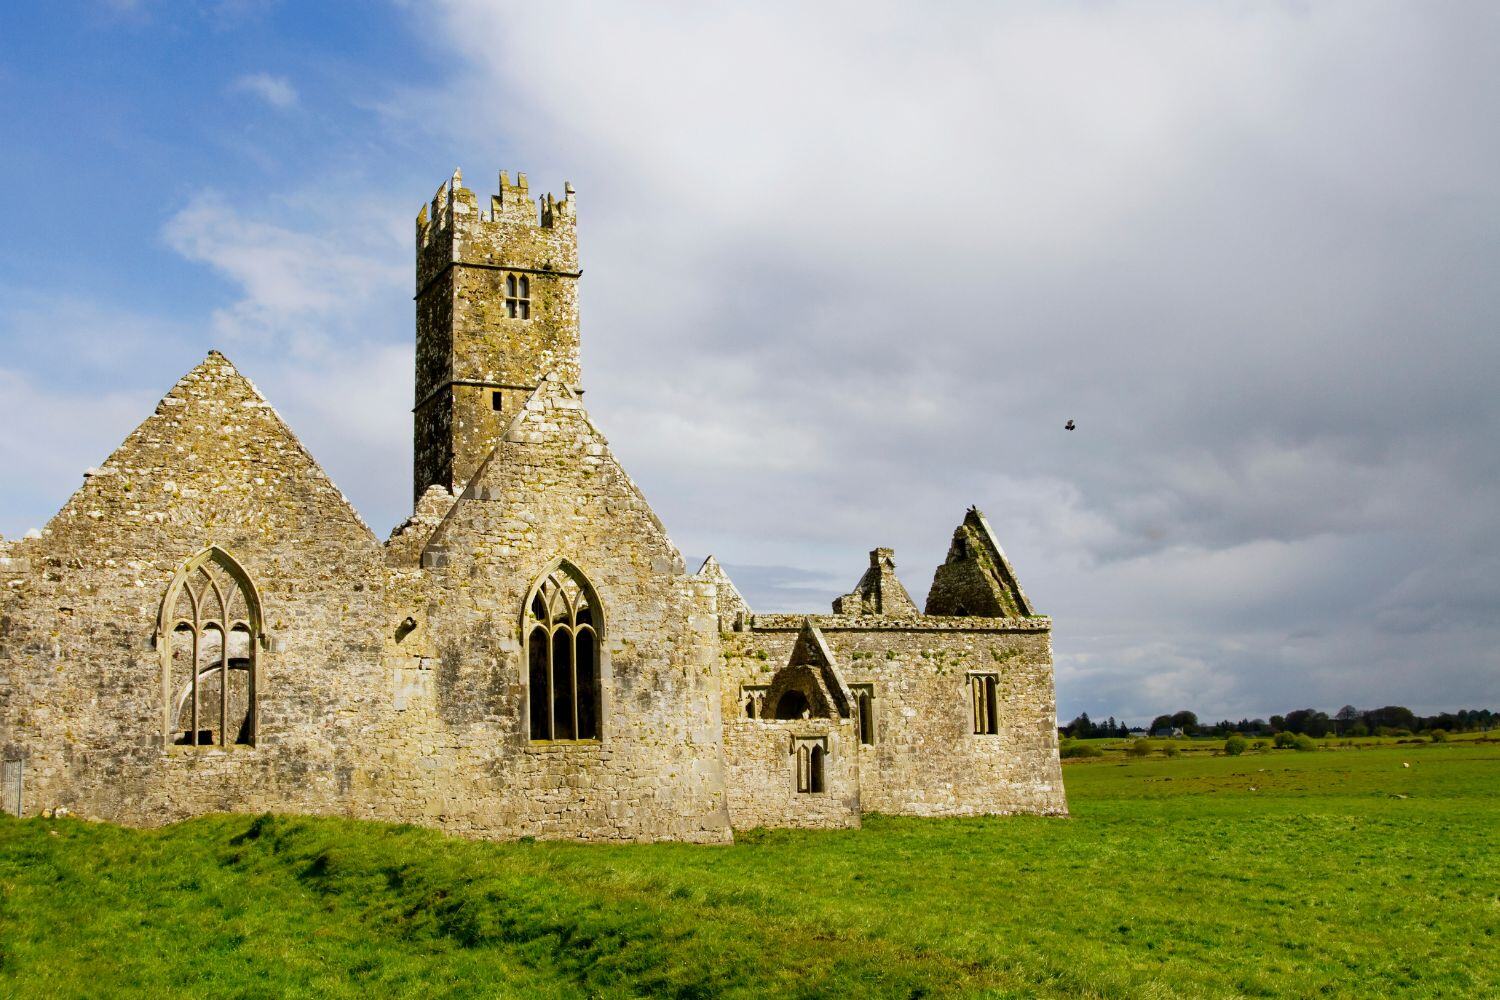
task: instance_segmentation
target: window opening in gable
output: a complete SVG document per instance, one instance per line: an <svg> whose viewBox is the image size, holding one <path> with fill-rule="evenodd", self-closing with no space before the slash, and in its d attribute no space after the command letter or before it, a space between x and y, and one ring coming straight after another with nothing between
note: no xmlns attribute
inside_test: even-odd
<svg viewBox="0 0 1500 1000"><path fill-rule="evenodd" d="M537 587L528 605L526 640L528 673L529 731L532 741L593 741L601 738L601 706L598 618L591 589L574 568L565 565L547 576Z"/></svg>
<svg viewBox="0 0 1500 1000"><path fill-rule="evenodd" d="M256 738L257 637L261 631L259 606L245 572L224 552L213 548L192 559L173 581L163 607L165 654L163 658L164 685L167 698L165 728L168 741L177 745L204 746L254 745Z"/></svg>
<svg viewBox="0 0 1500 1000"><path fill-rule="evenodd" d="M810 714L810 704L807 698L801 691L791 689L784 692L777 701L774 717L778 720L791 720L802 719Z"/></svg>

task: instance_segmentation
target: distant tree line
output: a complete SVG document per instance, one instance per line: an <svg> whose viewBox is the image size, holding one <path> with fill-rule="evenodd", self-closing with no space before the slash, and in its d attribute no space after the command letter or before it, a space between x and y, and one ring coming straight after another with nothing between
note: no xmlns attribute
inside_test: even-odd
<svg viewBox="0 0 1500 1000"><path fill-rule="evenodd" d="M1122 722L1117 723L1113 716L1109 717L1106 722L1095 724L1086 713L1081 713L1067 727L1063 727L1064 733L1076 739L1101 738L1127 738L1131 733L1126 724Z"/></svg>
<svg viewBox="0 0 1500 1000"><path fill-rule="evenodd" d="M1404 706L1389 706L1373 709L1359 709L1346 704L1332 715L1316 709L1301 709L1263 719L1222 720L1212 724L1200 723L1195 713L1187 710L1156 716L1147 729L1147 733L1160 734L1179 729L1186 735L1225 737L1235 733L1248 736L1273 736L1279 733L1304 735L1314 738L1337 736L1397 735L1440 730L1450 733L1488 731L1500 723L1500 715L1488 709L1462 710L1421 717ZM1063 734L1076 739L1109 737L1124 738L1132 733L1126 723L1116 721L1112 716L1104 723L1094 723L1085 712L1061 729Z"/></svg>

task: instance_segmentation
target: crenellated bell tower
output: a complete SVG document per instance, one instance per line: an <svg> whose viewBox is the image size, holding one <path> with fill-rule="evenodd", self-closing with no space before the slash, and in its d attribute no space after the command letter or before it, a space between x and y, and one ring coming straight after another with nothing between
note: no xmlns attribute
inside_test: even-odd
<svg viewBox="0 0 1500 1000"><path fill-rule="evenodd" d="M416 219L416 363L414 425L414 495L418 498L434 483L456 491L469 480L497 442L507 423L546 375L555 371L571 386L579 383L578 263L574 190L569 183L561 200L548 193L539 206L529 195L526 175L499 174L499 189L484 212L457 170Z"/></svg>

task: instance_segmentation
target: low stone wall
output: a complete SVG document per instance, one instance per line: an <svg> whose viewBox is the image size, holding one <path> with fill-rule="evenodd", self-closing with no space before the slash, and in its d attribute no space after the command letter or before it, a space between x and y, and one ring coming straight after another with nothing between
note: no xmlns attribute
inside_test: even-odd
<svg viewBox="0 0 1500 1000"><path fill-rule="evenodd" d="M764 827L837 828L860 826L861 808L856 740L852 722L819 719L784 721L729 719L724 726L725 773L731 823L736 830ZM798 748L814 744L825 750L822 791L798 792Z"/></svg>

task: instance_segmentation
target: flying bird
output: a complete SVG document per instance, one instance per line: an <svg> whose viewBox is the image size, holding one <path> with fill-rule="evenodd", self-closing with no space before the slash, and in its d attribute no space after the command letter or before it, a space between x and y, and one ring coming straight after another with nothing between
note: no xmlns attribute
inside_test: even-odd
<svg viewBox="0 0 1500 1000"><path fill-rule="evenodd" d="M1065 423L1065 429L1069 431L1076 429L1076 426L1074 420L1070 419Z"/></svg>

